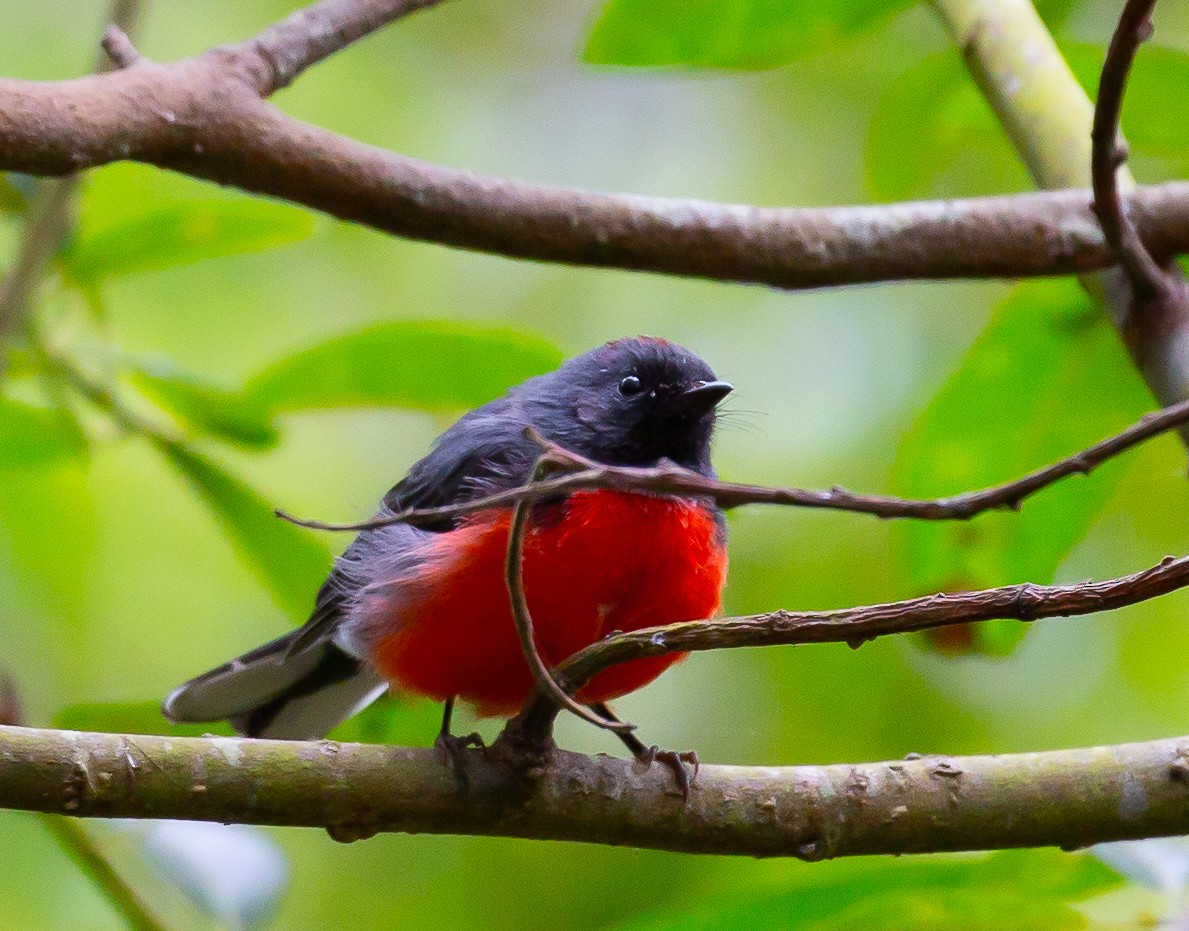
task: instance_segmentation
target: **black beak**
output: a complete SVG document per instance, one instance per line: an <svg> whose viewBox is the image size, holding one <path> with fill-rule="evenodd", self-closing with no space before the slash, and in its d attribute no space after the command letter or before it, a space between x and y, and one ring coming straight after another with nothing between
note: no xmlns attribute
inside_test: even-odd
<svg viewBox="0 0 1189 931"><path fill-rule="evenodd" d="M700 413L704 413L714 408L734 389L729 382L717 381L706 381L694 383L691 387L683 391L681 397L690 410Z"/></svg>

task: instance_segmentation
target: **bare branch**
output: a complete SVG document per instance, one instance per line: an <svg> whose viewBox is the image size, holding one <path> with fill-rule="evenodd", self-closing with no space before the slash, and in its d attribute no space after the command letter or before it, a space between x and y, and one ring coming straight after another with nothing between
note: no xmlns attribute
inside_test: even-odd
<svg viewBox="0 0 1189 931"><path fill-rule="evenodd" d="M669 464L650 468L616 467L597 463L536 437L546 451L552 470L565 472L512 489L457 504L427 509L410 509L363 522L338 524L296 518L278 509L277 514L281 518L306 528L330 531L362 531L402 523L433 522L481 510L598 488L669 495L712 498L725 509L755 503L870 514L884 519L965 520L985 511L1002 508L1015 509L1029 496L1063 478L1075 474L1087 474L1107 460L1148 439L1189 423L1189 400L1149 414L1129 428L1071 456L1012 481L988 488L948 497L929 499L905 499L892 496L859 494L837 487L826 490L769 487L720 481Z"/></svg>
<svg viewBox="0 0 1189 931"><path fill-rule="evenodd" d="M0 169L55 176L120 160L140 161L305 205L391 234L521 258L802 288L887 280L1055 275L1108 267L1115 259L1088 207L1089 193L1081 190L966 200L820 209L769 208L623 195L608 195L513 181L437 166L362 144L290 118L260 100L258 94L391 17L412 10L416 1L382 0L357 4L333 0L297 14L251 41L170 65L144 63L103 77L50 84L0 79ZM1159 256L1189 249L1189 184L1171 184L1139 190L1129 198L1128 210L1148 247ZM299 28L311 18L329 31L307 38ZM256 49L276 57L276 70Z"/></svg>
<svg viewBox="0 0 1189 931"><path fill-rule="evenodd" d="M532 619L523 584L523 548L531 507L530 500L520 500L515 506L510 527L506 563L505 578L511 609L523 655L537 685L555 705L565 709L591 724L618 733L628 733L634 729L633 725L605 718L575 700L556 680L541 656L537 646ZM536 473L541 474L540 464Z"/></svg>
<svg viewBox="0 0 1189 931"><path fill-rule="evenodd" d="M422 9L437 5L443 0L324 0L297 11L284 20L271 26L255 38L230 50L254 58L262 67L254 69L256 90L263 98L287 86L306 69L391 22Z"/></svg>
<svg viewBox="0 0 1189 931"><path fill-rule="evenodd" d="M455 775L434 750L317 742L137 736L0 728L0 807L95 817L170 818L327 828L338 838L363 838L380 831L479 835L578 841L688 852L818 859L837 856L1055 845L1069 849L1103 841L1189 833L1189 739L1012 755L923 758L857 765L778 767L703 766L687 801L674 793L669 772L627 761L555 751L535 770L521 774L498 753L465 752L468 790L460 793Z"/></svg>
<svg viewBox="0 0 1189 931"><path fill-rule="evenodd" d="M1128 0L1107 52L1100 79L1092 132L1092 171L1095 211L1107 242L1117 253L1136 297L1141 300L1150 300L1166 290L1167 276L1145 247L1137 231L1124 212L1118 181L1118 170L1126 160L1126 146L1119 136L1119 123L1127 79L1139 45L1151 35L1150 15L1156 0Z"/></svg>
<svg viewBox="0 0 1189 931"><path fill-rule="evenodd" d="M101 46L113 66L120 69L132 67L140 60L140 56L126 32L114 23L108 26L101 40Z"/></svg>
<svg viewBox="0 0 1189 931"><path fill-rule="evenodd" d="M40 181L30 203L15 261L0 282L0 347L28 321L31 306L48 267L65 240L72 222L71 205L78 180L75 176ZM136 54L125 31L136 27L140 14L140 0L114 0L111 11L111 23L103 39L103 47L112 61L124 67L120 59ZM100 72L108 71L108 62L101 58L95 62L95 71ZM0 377L4 370L4 357L0 352Z"/></svg>
<svg viewBox="0 0 1189 931"><path fill-rule="evenodd" d="M1155 566L1130 575L1108 580L1046 586L1027 583L959 593L943 593L895 602L829 611L807 612L779 611L756 615L688 622L611 635L570 657L557 670L576 690L604 668L637 659L677 653L748 647L818 643L846 643L854 649L877 637L995 619L1013 619L1022 621L1090 614L1136 604L1189 586L1189 555L1180 558L1168 557ZM538 692L519 716L534 723L528 729L530 738L540 739L547 735L551 698Z"/></svg>

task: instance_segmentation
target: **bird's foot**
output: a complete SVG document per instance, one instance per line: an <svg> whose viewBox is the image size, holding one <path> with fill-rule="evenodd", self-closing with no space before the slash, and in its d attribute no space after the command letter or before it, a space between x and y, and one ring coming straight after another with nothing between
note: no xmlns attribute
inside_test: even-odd
<svg viewBox="0 0 1189 931"><path fill-rule="evenodd" d="M695 751L683 751L661 750L655 744L643 749L636 754L636 759L647 768L658 762L671 770L676 788L683 800L688 800L689 794L692 784L697 778L700 767L700 759ZM687 769L686 763L693 767L692 777Z"/></svg>
<svg viewBox="0 0 1189 931"><path fill-rule="evenodd" d="M486 745L482 737L477 733L473 733L463 736L456 736L446 732L440 732L434 742L434 747L441 756L443 765L451 766L457 778L460 789L465 790L468 786L465 767L465 755L467 748L472 747L482 750L487 750Z"/></svg>

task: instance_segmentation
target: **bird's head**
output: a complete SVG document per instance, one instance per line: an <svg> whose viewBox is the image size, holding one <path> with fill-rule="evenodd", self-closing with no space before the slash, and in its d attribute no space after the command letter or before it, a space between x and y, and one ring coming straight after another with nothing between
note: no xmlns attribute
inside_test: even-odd
<svg viewBox="0 0 1189 931"><path fill-rule="evenodd" d="M733 388L717 378L706 362L690 351L661 338L641 337L615 340L568 361L555 372L527 384L523 396L533 424L546 438L596 461L614 465L650 466L665 458L705 474L711 474L710 443L718 404Z"/></svg>

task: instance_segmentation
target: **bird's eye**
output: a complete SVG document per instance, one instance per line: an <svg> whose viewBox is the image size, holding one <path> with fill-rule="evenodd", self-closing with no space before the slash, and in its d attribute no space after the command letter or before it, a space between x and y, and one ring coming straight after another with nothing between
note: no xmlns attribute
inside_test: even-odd
<svg viewBox="0 0 1189 931"><path fill-rule="evenodd" d="M643 389L642 383L636 375L631 375L624 378L619 385L619 393L625 397L631 397L639 394Z"/></svg>

